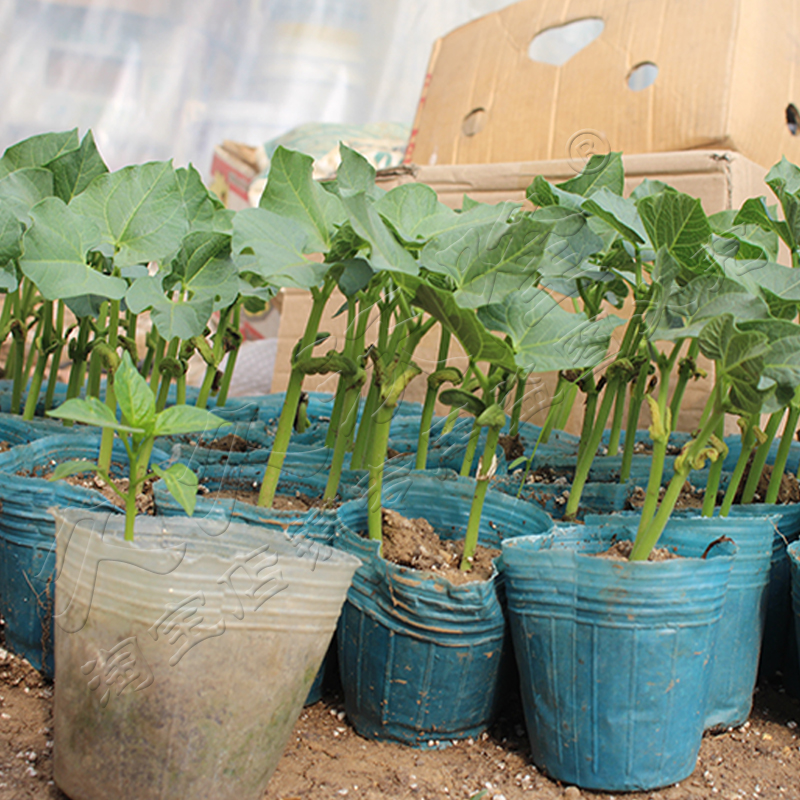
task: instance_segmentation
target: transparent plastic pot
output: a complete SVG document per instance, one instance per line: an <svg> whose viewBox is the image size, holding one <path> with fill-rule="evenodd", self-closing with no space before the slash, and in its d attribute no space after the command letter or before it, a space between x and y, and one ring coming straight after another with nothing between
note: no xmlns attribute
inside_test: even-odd
<svg viewBox="0 0 800 800"><path fill-rule="evenodd" d="M56 649L54 780L73 800L104 800L111 797L259 800L276 766L328 646L359 559L326 547L303 551L285 534L247 525L221 522L214 529L207 519L201 529L189 518L145 518L138 520L134 542L123 541L123 517L71 509L53 511L57 526Z"/></svg>

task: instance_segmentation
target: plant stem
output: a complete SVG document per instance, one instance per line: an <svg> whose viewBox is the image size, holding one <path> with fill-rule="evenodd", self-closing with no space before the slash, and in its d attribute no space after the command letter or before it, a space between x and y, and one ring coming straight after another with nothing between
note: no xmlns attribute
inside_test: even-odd
<svg viewBox="0 0 800 800"><path fill-rule="evenodd" d="M148 467L154 444L154 437L150 437L142 442L138 450L135 461L131 466L131 471L125 505L125 541L134 541L134 528L136 512L136 499L141 485L147 473Z"/></svg>
<svg viewBox="0 0 800 800"><path fill-rule="evenodd" d="M159 383L161 378L161 373L160 368L164 355L167 344L166 340L162 336L158 335L155 347L153 352L150 382L150 387L154 395L158 394Z"/></svg>
<svg viewBox="0 0 800 800"><path fill-rule="evenodd" d="M560 412L564 409L562 404L566 401L567 390L569 382L559 372L553 396L553 401L549 407L543 428L541 439L542 443L547 443L554 427L557 427L556 422L560 417Z"/></svg>
<svg viewBox="0 0 800 800"><path fill-rule="evenodd" d="M216 407L221 408L225 406L241 345L241 342L233 350L229 351L219 390L216 397ZM239 302L234 309L231 327L238 331L240 327L240 317L241 305Z"/></svg>
<svg viewBox="0 0 800 800"><path fill-rule="evenodd" d="M460 471L461 477L469 477L471 472L472 466L480 435L480 428L475 421L471 430Z"/></svg>
<svg viewBox="0 0 800 800"><path fill-rule="evenodd" d="M75 346L75 356L72 361L66 398L69 399L76 397L80 394L80 389L83 383L84 375L86 349L90 328L90 321L87 317L79 319L78 330L78 334ZM71 421L65 419L64 424L71 424Z"/></svg>
<svg viewBox="0 0 800 800"><path fill-rule="evenodd" d="M477 547L483 506L490 479L489 475L492 462L495 456L495 450L499 439L500 427L496 426L491 426L488 431L483 455L479 463L478 474L465 536L463 553L460 568L463 572L471 569L473 558Z"/></svg>
<svg viewBox="0 0 800 800"><path fill-rule="evenodd" d="M394 407L384 404L376 411L376 419L369 462L369 476L367 502L368 506L368 531L370 539L382 541L382 521L381 517L383 472L388 443L389 433Z"/></svg>
<svg viewBox="0 0 800 800"><path fill-rule="evenodd" d="M329 476L323 496L323 500L333 500L337 494L345 455L347 450L348 442L352 435L353 427L357 411L360 389L360 383L347 387L344 398L338 434L334 443L334 450L329 471Z"/></svg>
<svg viewBox="0 0 800 800"><path fill-rule="evenodd" d="M612 456L618 455L620 435L624 411L625 394L627 385L621 380L616 392L614 411L612 419L612 425L609 436L609 441L607 455Z"/></svg>
<svg viewBox="0 0 800 800"><path fill-rule="evenodd" d="M687 369L680 369L675 388L670 404L670 409L674 427L676 428L682 401L686 387L691 376L691 372ZM699 339L693 338L690 342L687 353L686 359L693 362L697 359L699 352Z"/></svg>
<svg viewBox="0 0 800 800"><path fill-rule="evenodd" d="M415 468L419 470L426 468L430 440L431 424L434 414L438 388L429 381L422 411ZM451 335L450 330L441 325L438 355L435 371L443 370L446 366L450 347Z"/></svg>
<svg viewBox="0 0 800 800"><path fill-rule="evenodd" d="M207 365L202 384L195 404L197 408L206 409L211 390L218 366L223 356L223 343L231 308L229 307L220 311L219 323L214 337L213 348L213 363Z"/></svg>
<svg viewBox="0 0 800 800"><path fill-rule="evenodd" d="M64 336L63 332L64 320L64 302L59 300L57 306L55 328L55 336L58 343L53 351L45 399L44 409L45 413L52 408L55 390L58 379L58 372L64 345Z"/></svg>
<svg viewBox="0 0 800 800"><path fill-rule="evenodd" d="M722 412L718 401L719 390L716 386L707 403L705 416L706 420L698 436L689 447L682 470L676 470L668 486L655 518L644 529L640 527L629 560L646 560L655 546L673 510L685 482L691 469L691 465L706 443L718 424Z"/></svg>
<svg viewBox="0 0 800 800"><path fill-rule="evenodd" d="M159 412L165 408L167 400L172 377L168 370L159 370L162 374L156 401L156 411ZM175 359L179 349L180 341L178 337L173 337L167 348L166 359Z"/></svg>
<svg viewBox="0 0 800 800"><path fill-rule="evenodd" d="M326 434L325 447L333 448L336 444L340 421L344 407L345 397L348 390L349 380L344 374L340 374L331 415ZM357 335L356 329L357 301L355 295L347 297L348 317L343 353L352 357L353 343Z"/></svg>
<svg viewBox="0 0 800 800"><path fill-rule="evenodd" d="M577 396L579 388L576 382L569 382L566 388L566 394L564 400L560 405L560 409L556 423L556 429L561 430L565 430Z"/></svg>
<svg viewBox="0 0 800 800"><path fill-rule="evenodd" d="M604 428L610 412L612 403L616 394L619 379L612 379L606 386L594 426L583 453L579 456L571 489L564 516L565 521L573 520L577 514L583 489L587 479L596 453L601 441Z"/></svg>
<svg viewBox="0 0 800 800"><path fill-rule="evenodd" d="M41 338L38 345L39 353L34 373L31 382L22 418L27 421L33 419L48 359L48 351L52 338L52 317L53 305L52 301L44 301L41 318L43 322Z"/></svg>
<svg viewBox="0 0 800 800"><path fill-rule="evenodd" d="M517 436L519 432L519 426L523 402L527 386L527 374L520 374L517 378L514 402L512 409L511 419L509 432L512 437Z"/></svg>
<svg viewBox="0 0 800 800"><path fill-rule="evenodd" d="M108 343L113 352L116 353L118 345L120 300L112 300L110 304L108 326ZM101 446L98 461L98 467L107 473L110 468L112 451L113 447L114 431L110 428L104 428L102 433ZM107 370L106 393L105 404L116 417L117 405L114 383L114 369L110 363Z"/></svg>
<svg viewBox="0 0 800 800"><path fill-rule="evenodd" d="M785 411L782 409L771 414L765 430L765 440L758 447L755 454L740 502L744 505L752 502L766 463L770 449Z"/></svg>
<svg viewBox="0 0 800 800"><path fill-rule="evenodd" d="M102 367L102 359L99 351L95 350L93 347L89 363L89 372L87 380L86 396L99 398ZM95 334L94 341L99 341L102 335L101 332L106 325L109 305L108 301L104 301L101 305L96 325L97 327L97 333Z"/></svg>
<svg viewBox="0 0 800 800"><path fill-rule="evenodd" d="M271 507L273 502L281 472L288 448L301 394L304 375L293 366L271 453L266 467L259 494L258 505L264 507ZM310 354L317 336L322 314L336 283L327 277L322 290L312 289L313 303L304 334L297 352L296 361Z"/></svg>
<svg viewBox="0 0 800 800"><path fill-rule="evenodd" d="M597 406L598 394L593 374L591 372L587 377L585 382L586 388L586 395L584 413L580 440L578 448L578 459L580 460L585 451L591 436Z"/></svg>
<svg viewBox="0 0 800 800"><path fill-rule="evenodd" d="M784 431L781 438L764 502L768 504L773 504L777 502L781 483L790 451L791 444L794 439L800 414L800 406L790 404Z"/></svg>
<svg viewBox="0 0 800 800"><path fill-rule="evenodd" d="M629 480L635 443L635 437L638 426L639 417L648 379L648 369L644 366L640 371L635 382L632 387L629 405L626 433L620 472L620 483L623 484Z"/></svg>
<svg viewBox="0 0 800 800"><path fill-rule="evenodd" d="M351 468L355 470L363 468L364 461L367 456L367 449L370 438L370 434L374 420L375 409L379 399L380 388L377 383L376 373L373 369L371 381L352 451Z"/></svg>
<svg viewBox="0 0 800 800"><path fill-rule="evenodd" d="M747 464L752 452L755 439L755 427L758 423L758 415L755 414L748 420L746 428L742 436L742 443L741 450L727 488L719 513L723 517L728 516Z"/></svg>
<svg viewBox="0 0 800 800"><path fill-rule="evenodd" d="M716 503L723 468L724 458L721 454L717 460L711 463L702 507L701 515L705 517L712 517ZM724 417L720 417L715 434L722 441L724 437Z"/></svg>

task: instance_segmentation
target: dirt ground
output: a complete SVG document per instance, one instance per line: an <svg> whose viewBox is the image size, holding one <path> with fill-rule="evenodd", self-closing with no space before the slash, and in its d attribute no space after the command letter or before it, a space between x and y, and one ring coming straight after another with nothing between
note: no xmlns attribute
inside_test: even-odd
<svg viewBox="0 0 800 800"><path fill-rule="evenodd" d="M330 686L321 701L303 711L265 796L265 800L314 800L346 798L353 800L413 799L504 800L611 800L614 795L581 791L549 780L530 763L524 724L518 710L502 718L487 734L442 750L418 751L403 746L369 741L354 733L344 714L341 695ZM732 800L796 800L800 797L800 703L774 687L762 686L757 690L753 715L743 727L704 739L695 773L679 784L662 790L624 795L631 800L692 800L696 798ZM0 649L0 800L21 800L29 798L66 798L52 782L52 686L25 662Z"/></svg>

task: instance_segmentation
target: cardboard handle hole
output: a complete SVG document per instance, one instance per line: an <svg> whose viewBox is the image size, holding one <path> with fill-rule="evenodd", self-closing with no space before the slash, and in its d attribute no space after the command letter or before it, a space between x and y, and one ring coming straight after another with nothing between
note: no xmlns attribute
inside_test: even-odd
<svg viewBox="0 0 800 800"><path fill-rule="evenodd" d="M479 107L474 109L466 115L462 123L462 131L464 135L469 137L473 136L482 130L486 123L488 114L484 108Z"/></svg>
<svg viewBox="0 0 800 800"><path fill-rule="evenodd" d="M633 91L641 91L652 85L655 81L658 75L659 70L657 65L651 62L642 62L634 67L629 74L627 80L628 87Z"/></svg>
<svg viewBox="0 0 800 800"><path fill-rule="evenodd" d="M600 35L604 28L604 21L599 18L584 18L542 31L533 38L528 49L528 55L534 61L550 64L556 66L561 66L586 47Z"/></svg>
<svg viewBox="0 0 800 800"><path fill-rule="evenodd" d="M785 114L787 127L792 136L796 136L800 125L800 113L794 104L790 103L786 108Z"/></svg>

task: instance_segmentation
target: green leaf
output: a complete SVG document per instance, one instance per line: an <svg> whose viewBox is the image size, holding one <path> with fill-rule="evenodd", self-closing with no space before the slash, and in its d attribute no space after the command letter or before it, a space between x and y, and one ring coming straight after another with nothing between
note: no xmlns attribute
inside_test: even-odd
<svg viewBox="0 0 800 800"><path fill-rule="evenodd" d="M339 198L321 187L313 178L313 158L298 152L288 150L279 146L272 156L267 184L259 203L260 207L296 223L306 236L301 250L306 253L327 251L331 241L334 226L344 221L346 215Z"/></svg>
<svg viewBox="0 0 800 800"><path fill-rule="evenodd" d="M730 258L718 259L728 277L740 283L754 295L771 296L769 299L800 303L800 270L795 269L764 260L743 260Z"/></svg>
<svg viewBox="0 0 800 800"><path fill-rule="evenodd" d="M772 343L764 359L763 376L776 382L776 396L779 403L783 406L788 405L794 398L796 390L800 387L800 336L791 336L793 337L782 338Z"/></svg>
<svg viewBox="0 0 800 800"><path fill-rule="evenodd" d="M709 321L702 329L698 339L701 354L715 361L716 381L724 380L725 385L729 386L728 399L731 409L737 413L747 414L760 412L764 400L769 392L761 388L761 380L764 369L764 361L770 345L765 334L755 331L741 331L735 326L733 314L723 314Z"/></svg>
<svg viewBox="0 0 800 800"><path fill-rule="evenodd" d="M679 338L698 336L704 325L711 319L720 315L729 314L740 321L758 319L766 319L770 314L764 301L748 292L746 288L737 282L722 276L704 275L696 278L672 293L667 304L666 313L653 337L673 342Z"/></svg>
<svg viewBox="0 0 800 800"><path fill-rule="evenodd" d="M341 198L348 197L362 193L371 194L375 188L375 169L364 156L340 142L340 150L341 162L338 168L336 178L337 190Z"/></svg>
<svg viewBox="0 0 800 800"><path fill-rule="evenodd" d="M533 215L539 222L553 226L547 241L543 256L536 269L543 277L572 279L581 275L589 258L603 250L603 241L590 227L582 213L561 207L552 207L536 211Z"/></svg>
<svg viewBox="0 0 800 800"><path fill-rule="evenodd" d="M46 167L53 175L54 194L66 203L70 202L74 197L84 191L95 178L108 172L108 168L97 150L91 131L88 131L78 148L64 152L46 163Z"/></svg>
<svg viewBox="0 0 800 800"><path fill-rule="evenodd" d="M569 312L562 308L551 295L540 289L532 289L522 293L509 295L502 304L494 304L480 308L478 318L490 329L501 331L509 336L516 353L516 365L525 372L542 372L595 367L603 361L608 352L611 334L623 321L614 315L597 320L588 320L582 315Z"/></svg>
<svg viewBox="0 0 800 800"><path fill-rule="evenodd" d="M477 362L486 361L511 371L516 371L513 353L507 344L487 330L473 311L459 307L450 292L433 287L418 279L402 276L398 281L412 294L412 304L428 313L449 329L462 345L472 360Z"/></svg>
<svg viewBox="0 0 800 800"><path fill-rule="evenodd" d="M164 281L170 277L158 274L153 276L146 276L139 278L132 283L125 296L127 307L135 314L140 314L149 309L153 324L157 327L159 334L169 341L176 336L183 341L202 334L214 310L214 296L203 296L187 300L180 296L176 299L171 299L165 294Z"/></svg>
<svg viewBox="0 0 800 800"><path fill-rule="evenodd" d="M635 201L650 196L659 194L664 191L671 188L666 183L656 180L646 178L631 192L630 197Z"/></svg>
<svg viewBox="0 0 800 800"><path fill-rule="evenodd" d="M222 426L230 424L206 410L186 405L179 405L165 409L156 416L155 436L163 436L187 433L202 432L209 428L215 430Z"/></svg>
<svg viewBox="0 0 800 800"><path fill-rule="evenodd" d="M494 427L501 428L505 425L506 419L506 415L502 407L496 404L492 404L485 409L476 419L476 424L481 427Z"/></svg>
<svg viewBox="0 0 800 800"><path fill-rule="evenodd" d="M51 482L57 480L73 475L89 472L95 472L98 468L97 463L86 460L72 460L67 462L63 462L57 465L48 478Z"/></svg>
<svg viewBox="0 0 800 800"><path fill-rule="evenodd" d="M198 488L198 477L188 466L179 462L165 470L154 464L151 470L164 481L167 489L188 515L192 516L195 508Z"/></svg>
<svg viewBox="0 0 800 800"><path fill-rule="evenodd" d="M403 240L410 243L422 243L456 224L460 215L456 212L439 202L435 191L427 185L419 183L408 183L395 187L384 195L375 205L376 210L384 220L388 221Z"/></svg>
<svg viewBox="0 0 800 800"><path fill-rule="evenodd" d="M613 152L603 155L597 154L592 156L581 173L575 177L556 186L561 190L587 197L604 188L616 195L622 196L624 185L624 171L621 152Z"/></svg>
<svg viewBox="0 0 800 800"><path fill-rule="evenodd" d="M776 194L783 193L792 195L797 194L800 189L800 168L790 162L783 156L781 160L771 168L765 177L765 182Z"/></svg>
<svg viewBox="0 0 800 800"><path fill-rule="evenodd" d="M706 257L703 247L710 240L711 230L700 200L668 188L660 193L640 198L636 203L638 211L650 241L655 248L665 247L678 262L690 268L695 267L704 262Z"/></svg>
<svg viewBox="0 0 800 800"><path fill-rule="evenodd" d="M455 283L455 301L464 308L476 308L491 302L500 302L507 294L523 290L534 280L554 223L537 220L533 215L526 215L509 224L497 219L463 230L455 230L430 242L421 253L420 264L433 272L445 275Z"/></svg>
<svg viewBox="0 0 800 800"><path fill-rule="evenodd" d="M397 241L378 213L373 202L365 191L358 193L343 195L341 200L353 229L370 247L369 262L373 270L380 271L385 270L413 275L418 274L418 264L407 250Z"/></svg>
<svg viewBox="0 0 800 800"><path fill-rule="evenodd" d="M304 244L308 237L299 223L262 208L240 210L235 216L232 243L235 265L240 273L252 273L278 288L289 287L308 289L321 283L330 265L311 261L304 255Z"/></svg>
<svg viewBox="0 0 800 800"><path fill-rule="evenodd" d="M175 254L189 228L176 175L171 162L151 162L146 164L129 166L115 172L98 177L69 204L74 211L95 221L99 228L102 240L114 247L114 262L117 267L163 260Z"/></svg>
<svg viewBox="0 0 800 800"><path fill-rule="evenodd" d="M88 266L86 262L87 253L95 247L99 240L98 231L91 221L74 213L71 208L54 196L42 201L31 210L32 227L25 233L23 240L23 255L19 261L20 269L38 288L45 299L54 300L93 294L102 295L110 299L121 299L128 287L124 280L102 274Z"/></svg>
<svg viewBox="0 0 800 800"><path fill-rule="evenodd" d="M606 187L602 187L589 198L583 202L582 207L585 211L602 219L624 237L633 243L650 247L646 232L638 213L635 202L629 198L623 198L611 191Z"/></svg>
<svg viewBox="0 0 800 800"><path fill-rule="evenodd" d="M22 141L8 148L0 160L0 169L5 174L29 167L42 167L66 152L77 149L79 145L77 128L70 131L39 134Z"/></svg>
<svg viewBox="0 0 800 800"><path fill-rule="evenodd" d="M172 263L172 271L165 282L167 289L172 289L178 282L183 293L188 292L192 298L203 299L212 298L215 310L229 307L238 297L238 276L230 256L231 248L231 238L230 234L207 231L195 231L186 235L182 241L180 250Z"/></svg>
<svg viewBox="0 0 800 800"><path fill-rule="evenodd" d="M39 168L23 168L0 179L0 206L5 208L16 216L18 220L26 226L30 225L30 209L42 200L53 195L53 175L48 170Z"/></svg>
<svg viewBox="0 0 800 800"><path fill-rule="evenodd" d="M133 427L141 428L146 431L152 431L155 419L156 412L154 395L144 378L135 367L128 352L124 351L122 356L122 360L114 375L114 385L116 396L121 412L123 422Z"/></svg>
<svg viewBox="0 0 800 800"><path fill-rule="evenodd" d="M235 212L225 208L219 200L204 184L198 171L191 164L186 168L179 168L174 171L185 214L189 224L189 231L210 231L224 233L232 233L232 222Z"/></svg>
<svg viewBox="0 0 800 800"><path fill-rule="evenodd" d="M529 185L526 191L526 198L534 205L542 208L559 205L559 198L555 191L553 186L543 176L536 176L532 184Z"/></svg>
<svg viewBox="0 0 800 800"><path fill-rule="evenodd" d="M24 229L23 226L14 214L8 209L0 205L0 264L6 264L9 260L16 259L22 254L22 243L21 241Z"/></svg>
<svg viewBox="0 0 800 800"><path fill-rule="evenodd" d="M462 408L476 418L482 414L486 409L486 404L480 399L471 393L462 389L455 388L442 391L438 398L440 402L447 406Z"/></svg>
<svg viewBox="0 0 800 800"><path fill-rule="evenodd" d="M71 420L89 425L105 428L110 428L120 432L141 434L146 432L141 428L128 426L119 422L109 408L97 398L90 397L85 399L73 398L66 401L56 409L47 412L48 416L63 419Z"/></svg>
<svg viewBox="0 0 800 800"><path fill-rule="evenodd" d="M374 273L368 262L363 259L356 258L341 262L344 268L338 282L339 290L347 297L351 297L366 288L373 277Z"/></svg>

